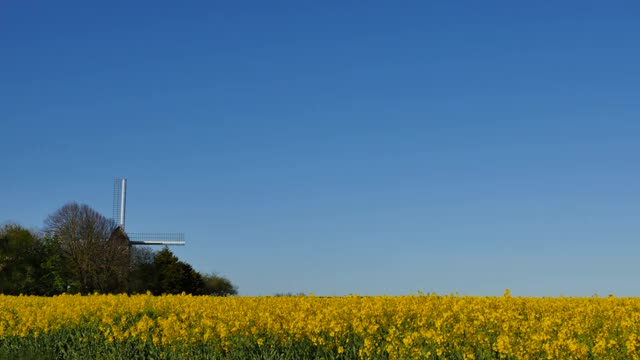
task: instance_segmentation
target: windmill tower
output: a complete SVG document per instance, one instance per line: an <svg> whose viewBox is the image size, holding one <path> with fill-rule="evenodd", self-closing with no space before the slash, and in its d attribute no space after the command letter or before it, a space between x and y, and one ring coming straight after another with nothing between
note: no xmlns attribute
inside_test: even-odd
<svg viewBox="0 0 640 360"><path fill-rule="evenodd" d="M113 203L113 218L117 226L114 230L111 236L112 239L120 239L128 241L129 246L136 245L185 245L184 237L184 233L125 233L126 198L127 178L120 178L114 180Z"/></svg>

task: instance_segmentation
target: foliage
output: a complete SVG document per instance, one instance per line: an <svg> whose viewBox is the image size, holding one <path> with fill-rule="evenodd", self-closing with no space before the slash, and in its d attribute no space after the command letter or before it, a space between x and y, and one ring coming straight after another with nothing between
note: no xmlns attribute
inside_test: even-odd
<svg viewBox="0 0 640 360"><path fill-rule="evenodd" d="M16 224L8 224L0 228L0 292L7 294L12 294L17 295L21 293L43 294L42 279L44 274L40 266L40 263L44 257L44 248L36 234Z"/></svg>
<svg viewBox="0 0 640 360"><path fill-rule="evenodd" d="M155 258L155 253L150 247L133 246L130 251L131 257L130 270L130 274L127 287L129 293L137 294L146 292L152 290L153 285L156 281L154 260Z"/></svg>
<svg viewBox="0 0 640 360"><path fill-rule="evenodd" d="M236 286L232 284L230 280L215 274L206 274L202 276L205 286L205 290L204 294L208 295L221 296L237 295L237 290Z"/></svg>
<svg viewBox="0 0 640 360"><path fill-rule="evenodd" d="M63 206L47 218L45 232L41 234L14 224L8 224L0 228L0 294L51 295L66 293L90 294L95 293L120 293L139 294L149 291L157 295L186 293L198 295L233 295L237 293L236 287L227 279L213 275L202 275L190 265L181 261L166 247L157 252L145 247L129 247L127 234L111 221L86 205L71 203Z"/></svg>
<svg viewBox="0 0 640 360"><path fill-rule="evenodd" d="M640 311L640 298L543 298L428 296L382 297L362 297L358 296L319 298L314 296L296 297L223 297L172 295L155 297L150 295L64 295L51 298L0 296L0 356L14 358L23 354L46 354L45 358L174 359L493 359L636 359L640 357Z"/></svg>
<svg viewBox="0 0 640 360"><path fill-rule="evenodd" d="M142 293L149 291L155 295L186 293L196 295L205 295L224 296L237 294L237 289L228 279L215 275L203 275L194 270L192 266L180 260L166 247L155 253L150 253L144 250L139 250L134 258L131 287L131 293Z"/></svg>
<svg viewBox="0 0 640 360"><path fill-rule="evenodd" d="M293 297L306 296L306 294L302 292L296 293L295 294L291 292L288 292L284 293L277 293L272 296L279 297Z"/></svg>
<svg viewBox="0 0 640 360"><path fill-rule="evenodd" d="M154 266L155 282L151 287L151 292L157 295L164 294L177 294L184 292L200 295L204 288L204 283L200 274L196 272L190 265L180 261L166 246L160 251L156 253L154 260Z"/></svg>
<svg viewBox="0 0 640 360"><path fill-rule="evenodd" d="M44 295L54 295L61 294L71 289L79 289L79 282L74 280L70 268L66 263L65 255L62 249L59 238L48 234L41 239L45 251L45 255L40 265L44 273L43 279L44 289Z"/></svg>

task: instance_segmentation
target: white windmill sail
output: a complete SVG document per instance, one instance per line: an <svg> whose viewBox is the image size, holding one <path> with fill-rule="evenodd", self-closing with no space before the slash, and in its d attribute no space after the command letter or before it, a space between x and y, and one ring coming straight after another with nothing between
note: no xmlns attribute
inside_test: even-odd
<svg viewBox="0 0 640 360"><path fill-rule="evenodd" d="M116 231L121 231L127 238L130 245L185 245L184 233L131 233L127 234L125 231L125 226L127 183L127 178L117 178L114 182L113 207L113 219L115 224L117 224Z"/></svg>

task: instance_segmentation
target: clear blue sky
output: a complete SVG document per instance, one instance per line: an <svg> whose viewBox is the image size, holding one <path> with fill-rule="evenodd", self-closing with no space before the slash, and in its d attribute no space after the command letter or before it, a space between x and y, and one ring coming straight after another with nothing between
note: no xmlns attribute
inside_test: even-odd
<svg viewBox="0 0 640 360"><path fill-rule="evenodd" d="M184 231L189 244L173 252L202 272L216 272L231 279L245 296L299 291L325 295L360 294L406 294L424 292L499 295L508 287L514 295L559 296L619 295L640 297L640 45L640 6L635 2L608 2L420 1L290 1L0 1L0 222L13 221L39 229L48 215L67 202L77 200L110 215L113 177L129 178L128 231Z"/></svg>

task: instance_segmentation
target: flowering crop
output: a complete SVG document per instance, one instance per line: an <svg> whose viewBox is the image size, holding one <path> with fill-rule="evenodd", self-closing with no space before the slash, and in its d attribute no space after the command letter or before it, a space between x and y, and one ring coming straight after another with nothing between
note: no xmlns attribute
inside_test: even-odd
<svg viewBox="0 0 640 360"><path fill-rule="evenodd" d="M0 355L15 354L23 349L53 358L231 358L292 359L309 358L344 359L640 359L640 298L514 298L507 294L502 297L471 297L427 295L394 297L226 297L123 295L63 295L51 298L23 296L16 297L0 295Z"/></svg>

